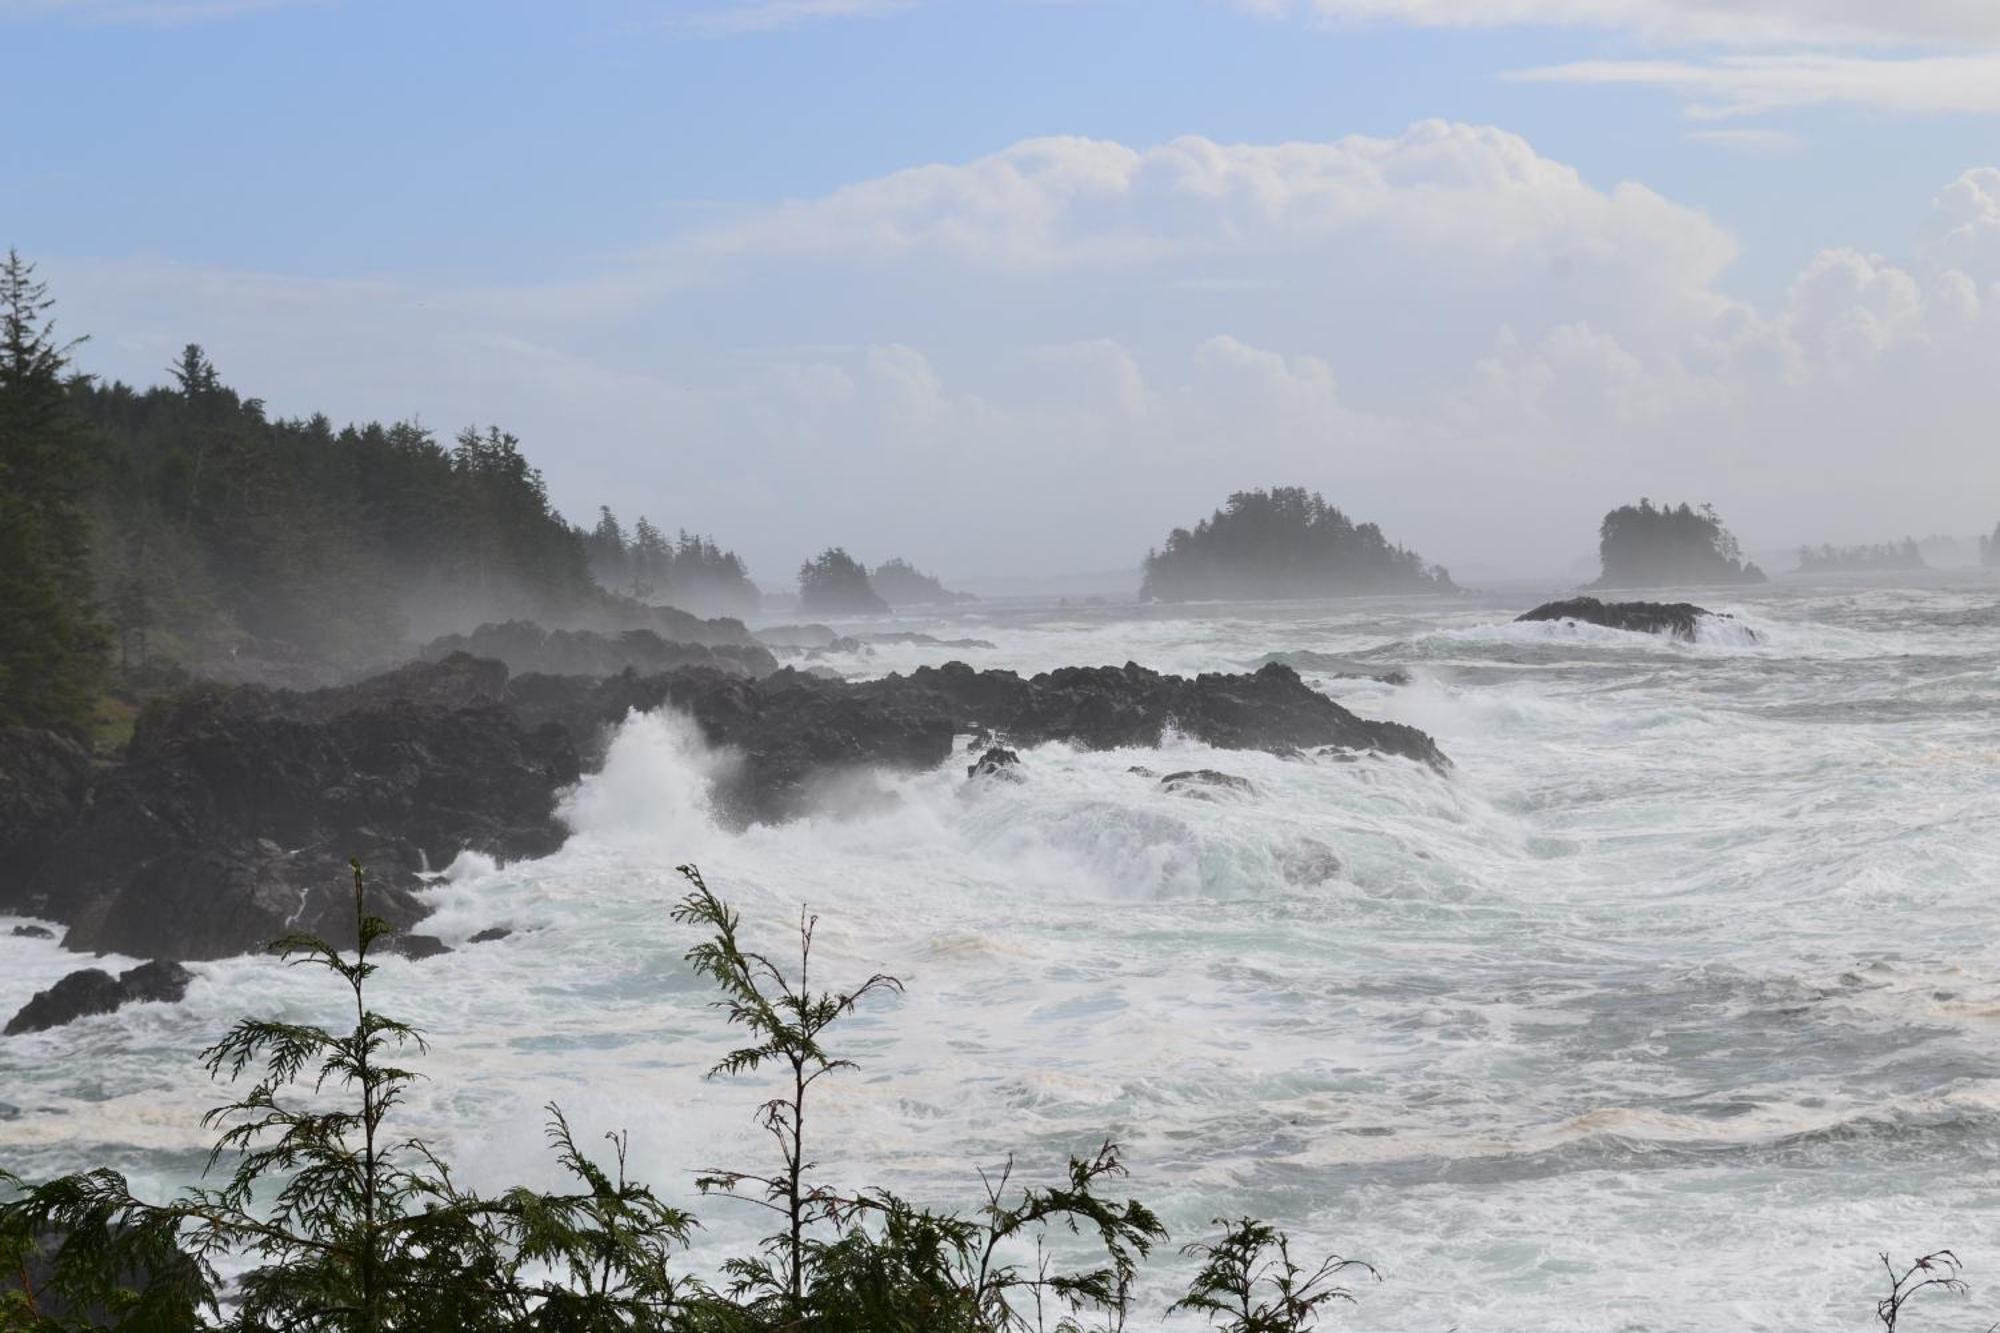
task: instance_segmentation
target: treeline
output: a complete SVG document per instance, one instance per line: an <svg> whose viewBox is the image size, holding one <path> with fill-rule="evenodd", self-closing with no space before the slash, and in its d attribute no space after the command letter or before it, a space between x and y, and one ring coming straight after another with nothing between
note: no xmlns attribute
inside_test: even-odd
<svg viewBox="0 0 2000 1333"><path fill-rule="evenodd" d="M901 558L888 559L871 572L842 547L831 547L799 567L798 582L801 609L809 613L833 615L881 614L893 608L963 603L978 600L971 595L947 590L940 581Z"/></svg>
<svg viewBox="0 0 2000 1333"><path fill-rule="evenodd" d="M635 610L625 598L737 616L756 609L757 591L737 556L685 531L671 542L643 518L629 539L607 508L589 533L559 515L517 438L495 427L468 428L445 440L417 422L336 426L325 416L273 419L262 401L229 386L201 346L187 345L160 386L141 389L76 373L47 289L11 250L0 270L0 724L87 727L107 705L106 687L142 692L195 675L307 686L390 660L409 641L491 620L532 619L546 624L603 623Z"/></svg>
<svg viewBox="0 0 2000 1333"><path fill-rule="evenodd" d="M1427 563L1415 552L1390 542L1375 523L1356 523L1317 494L1296 486L1233 493L1223 507L1191 529L1179 528L1145 558L1141 597L1163 601L1304 598L1387 592L1447 592L1455 588L1445 568Z"/></svg>
<svg viewBox="0 0 2000 1333"><path fill-rule="evenodd" d="M1994 531L1990 536L1980 536L1979 541L1980 564L1987 568L2000 568L2000 524L1996 524Z"/></svg>
<svg viewBox="0 0 2000 1333"><path fill-rule="evenodd" d="M749 577L746 565L734 552L721 549L712 539L682 531L671 541L642 514L628 535L609 506L600 508L598 523L585 538L586 555L593 575L603 586L641 601L666 604L695 614L746 617L758 612L762 593Z"/></svg>
<svg viewBox="0 0 2000 1333"><path fill-rule="evenodd" d="M1710 505L1654 506L1648 497L1635 504L1620 506L1606 514L1600 525L1599 549L1602 572L1594 587L1632 587L1689 584L1755 583L1767 581L1763 570L1743 559L1739 544Z"/></svg>
<svg viewBox="0 0 2000 1333"><path fill-rule="evenodd" d="M1928 569L1928 564L1919 545L1914 539L1906 538L1901 542L1840 547L1824 544L1817 548L1801 546L1798 553L1798 572L1918 571Z"/></svg>

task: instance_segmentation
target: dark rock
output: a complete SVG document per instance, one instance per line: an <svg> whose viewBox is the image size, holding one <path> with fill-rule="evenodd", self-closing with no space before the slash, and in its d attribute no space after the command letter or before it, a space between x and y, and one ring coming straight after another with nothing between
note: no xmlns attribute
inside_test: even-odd
<svg viewBox="0 0 2000 1333"><path fill-rule="evenodd" d="M47 990L37 993L8 1023L3 1034L9 1036L50 1029L88 1016L111 1013L130 1002L177 1002L182 999L193 976L177 963L154 961L129 970L115 978L99 968L86 969L68 974Z"/></svg>
<svg viewBox="0 0 2000 1333"><path fill-rule="evenodd" d="M1328 678L1367 680L1398 687L1410 685L1413 676L1405 669L1396 666L1385 670L1365 662L1311 650L1297 650L1287 652L1269 653L1259 660L1259 666L1275 663Z"/></svg>
<svg viewBox="0 0 2000 1333"><path fill-rule="evenodd" d="M1159 785L1162 792L1203 800L1238 799L1256 795L1256 787L1248 779L1214 770L1202 769L1171 773L1160 779Z"/></svg>
<svg viewBox="0 0 2000 1333"><path fill-rule="evenodd" d="M1149 779L1157 778L1157 773L1153 769L1139 765L1128 766L1126 771L1130 774Z"/></svg>
<svg viewBox="0 0 2000 1333"><path fill-rule="evenodd" d="M13 937L20 938L41 939L45 940L54 938L54 932L45 927L34 925L15 926L10 932Z"/></svg>
<svg viewBox="0 0 2000 1333"><path fill-rule="evenodd" d="M249 687L186 698L142 714L126 763L95 776L78 818L45 858L33 886L47 902L46 914L68 923L67 948L177 958L210 958L260 949L280 934L304 930L351 948L355 931L348 857L360 857L370 876L369 912L403 928L428 912L416 895L420 872L468 848L508 858L545 855L560 846L566 833L554 814L558 792L580 776L575 747L561 728L524 728L494 693L505 690L505 667L460 655L436 664L416 664L350 687L300 694Z"/></svg>
<svg viewBox="0 0 2000 1333"><path fill-rule="evenodd" d="M0 728L0 908L34 907L29 888L45 856L78 817L93 768L91 756L76 742L52 732L18 727Z"/></svg>
<svg viewBox="0 0 2000 1333"><path fill-rule="evenodd" d="M436 936L416 933L396 932L388 937L383 947L391 952L413 961L418 961L454 952L451 948Z"/></svg>
<svg viewBox="0 0 2000 1333"><path fill-rule="evenodd" d="M1656 634L1691 642L1697 639L1699 619L1716 614L1689 603L1657 603L1645 602L1605 603L1594 597L1582 596L1566 600L1547 603L1517 617L1517 622L1576 621L1626 631ZM1719 619L1729 619L1728 615L1715 615Z"/></svg>
<svg viewBox="0 0 2000 1333"><path fill-rule="evenodd" d="M477 944L501 941L510 937L514 933L512 929L507 927L491 927L479 931L469 937L468 944Z"/></svg>
<svg viewBox="0 0 2000 1333"><path fill-rule="evenodd" d="M832 627L817 623L775 626L752 632L755 641L768 647L797 650L826 648L840 636Z"/></svg>
<svg viewBox="0 0 2000 1333"><path fill-rule="evenodd" d="M1314 839L1302 837L1278 847L1274 855L1280 874L1287 883L1298 885L1316 884L1338 876L1345 869L1342 860L1332 848Z"/></svg>
<svg viewBox="0 0 2000 1333"><path fill-rule="evenodd" d="M967 767L968 779L982 777L1018 781L1022 780L1019 755L1015 751L1000 747L991 747L973 764Z"/></svg>
<svg viewBox="0 0 2000 1333"><path fill-rule="evenodd" d="M603 677L629 670L649 674L702 665L733 674L766 675L777 668L777 661L768 648L756 643L709 643L668 641L652 630L636 629L610 635L587 630L547 630L529 621L484 625L469 634L455 634L435 640L422 651L424 660L438 662L462 652L501 663L511 672Z"/></svg>

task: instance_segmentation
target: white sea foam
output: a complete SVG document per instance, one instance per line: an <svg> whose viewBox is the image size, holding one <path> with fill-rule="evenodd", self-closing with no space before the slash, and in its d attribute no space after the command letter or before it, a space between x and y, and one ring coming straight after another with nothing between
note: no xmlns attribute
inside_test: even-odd
<svg viewBox="0 0 2000 1333"><path fill-rule="evenodd" d="M1134 1183L1184 1238L1216 1215L1251 1210L1386 1269L1356 1320L1376 1329L1774 1329L1867 1322L1875 1251L1957 1246L1977 1268L2000 1272L1990 1175L1999 1168L2000 802L1991 729L2000 628L1965 623L1977 594L1829 596L1772 589L1719 606L1759 633L1756 646L1510 625L1495 603L1387 603L1176 617L994 612L911 628L999 643L983 663L1032 669L1133 659L1173 672L1238 669L1269 651L1305 650L1418 669L1414 686L1325 681L1357 710L1426 727L1456 762L1448 778L1401 760L1301 761L1172 741L1162 753L1025 749L1020 783L966 783L963 756L934 772L875 778L895 799L865 815L732 832L712 817L708 782L727 763L674 714L632 717L565 808L576 835L556 857L508 866L461 856L434 887L431 928L459 951L424 963L385 962L378 1002L426 1027L436 1047L411 1115L463 1155L474 1184L549 1178L537 1107L556 1098L585 1130L630 1126L638 1169L685 1195L689 1169L758 1152L756 1086L701 1078L728 1038L681 958L693 936L668 918L689 859L744 912L746 932L780 952L804 902L819 915L822 977L895 971L910 988L863 1013L847 1037L863 1072L827 1084L822 1158L836 1180L880 1180L931 1201L973 1198L972 1167L1017 1151L1030 1175L1111 1134L1128 1147ZM203 965L191 997L0 1044L1 1159L48 1171L112 1155L161 1190L190 1171L194 1113L214 1096L189 1057L239 1012L337 1020L337 1000L307 974L241 958ZM9 939L0 920L0 1012L79 963L49 942ZM1225 804L1176 797L1132 769L1215 768L1249 780L1254 798ZM755 1235L755 1211L708 1201L700 1254L712 1256ZM885 671L966 654L900 645L864 664ZM1176 1269L1167 1258L1145 1294L1155 1312ZM1301 876L1297 853L1316 848L1338 860ZM498 945L466 942L491 925L515 932Z"/></svg>

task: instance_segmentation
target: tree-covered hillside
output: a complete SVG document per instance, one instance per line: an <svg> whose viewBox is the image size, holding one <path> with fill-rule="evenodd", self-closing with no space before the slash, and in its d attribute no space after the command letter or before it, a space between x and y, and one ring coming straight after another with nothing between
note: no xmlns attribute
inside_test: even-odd
<svg viewBox="0 0 2000 1333"><path fill-rule="evenodd" d="M1765 582L1766 574L1755 564L1744 561L1738 544L1711 506L1655 506L1644 497L1637 505L1624 505L1607 513L1600 525L1600 558L1603 572L1594 587L1628 587Z"/></svg>
<svg viewBox="0 0 2000 1333"><path fill-rule="evenodd" d="M1415 552L1390 542L1374 523L1356 523L1317 494L1296 486L1233 493L1223 507L1191 529L1174 529L1163 546L1146 556L1142 596L1163 601L1300 598L1408 591L1437 592L1454 590L1448 570L1427 563Z"/></svg>

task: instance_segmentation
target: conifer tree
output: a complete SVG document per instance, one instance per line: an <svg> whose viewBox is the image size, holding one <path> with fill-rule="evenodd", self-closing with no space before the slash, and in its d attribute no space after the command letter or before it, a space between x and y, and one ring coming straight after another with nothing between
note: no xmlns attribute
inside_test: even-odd
<svg viewBox="0 0 2000 1333"><path fill-rule="evenodd" d="M27 261L10 249L0 269L0 724L82 725L93 715L105 667L107 636L94 611L89 571L90 526L83 502L91 463L85 435L70 399L68 378L70 343L59 340L52 317L53 301Z"/></svg>

